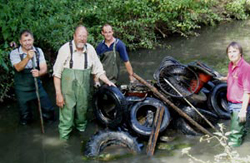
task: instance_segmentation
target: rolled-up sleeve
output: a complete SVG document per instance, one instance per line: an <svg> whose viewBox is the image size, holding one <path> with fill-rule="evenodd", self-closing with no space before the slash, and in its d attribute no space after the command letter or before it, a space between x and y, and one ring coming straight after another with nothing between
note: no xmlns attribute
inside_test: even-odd
<svg viewBox="0 0 250 163"><path fill-rule="evenodd" d="M66 50L65 52L65 48L64 46L59 49L55 64L54 63L53 70L53 76L55 76L59 78L61 78L61 75L64 68L64 64L66 60L68 55L67 52Z"/></svg>

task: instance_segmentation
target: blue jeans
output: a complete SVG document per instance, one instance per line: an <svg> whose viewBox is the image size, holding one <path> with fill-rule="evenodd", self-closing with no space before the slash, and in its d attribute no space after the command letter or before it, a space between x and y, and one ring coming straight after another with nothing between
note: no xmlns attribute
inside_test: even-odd
<svg viewBox="0 0 250 163"><path fill-rule="evenodd" d="M234 103L228 102L229 111L232 113L233 112L240 112L242 105L242 103ZM247 109L248 114L250 110L250 104Z"/></svg>

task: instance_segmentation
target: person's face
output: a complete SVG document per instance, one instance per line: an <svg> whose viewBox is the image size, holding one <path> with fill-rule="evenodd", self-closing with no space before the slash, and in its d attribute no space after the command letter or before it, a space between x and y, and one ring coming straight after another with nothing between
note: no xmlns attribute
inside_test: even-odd
<svg viewBox="0 0 250 163"><path fill-rule="evenodd" d="M105 26L104 28L103 26L102 35L104 36L105 40L110 41L112 41L113 37L113 31L111 26Z"/></svg>
<svg viewBox="0 0 250 163"><path fill-rule="evenodd" d="M240 60L241 56L240 50L237 48L235 48L231 46L228 48L228 57L231 62L236 63Z"/></svg>
<svg viewBox="0 0 250 163"><path fill-rule="evenodd" d="M32 49L33 47L34 40L32 36L29 34L24 33L21 37L21 39L19 41L23 49L27 51Z"/></svg>
<svg viewBox="0 0 250 163"><path fill-rule="evenodd" d="M87 38L88 34L85 28L83 27L79 27L76 31L74 35L74 39L76 46L77 49L83 49L85 43L86 44L87 42Z"/></svg>

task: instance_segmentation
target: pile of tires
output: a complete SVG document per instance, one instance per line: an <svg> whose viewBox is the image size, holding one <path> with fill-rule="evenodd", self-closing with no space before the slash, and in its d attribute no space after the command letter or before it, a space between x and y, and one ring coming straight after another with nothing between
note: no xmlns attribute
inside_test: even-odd
<svg viewBox="0 0 250 163"><path fill-rule="evenodd" d="M130 87L125 86L120 88L103 85L96 92L93 99L94 105L94 113L97 119L102 125L106 126L110 130L100 132L93 136L87 144L87 150L85 154L88 156L98 156L107 146L118 145L125 147L134 153L139 153L141 150L134 136L146 138L150 136L153 126L154 119L157 109L164 108L164 113L160 128L160 132L166 131L169 125L175 129L186 135L190 135L197 136L202 134L185 119L181 117L172 109L169 110L168 106L157 98L149 89L144 87L141 85L134 85ZM227 88L227 84L216 80L216 73L210 68L204 64L199 62L192 63L188 65L184 65L180 63L172 57L166 57L160 65L153 75L156 81L155 87L161 92L174 104L195 121L205 128L211 127L203 117L205 117L211 124L216 125L220 119L229 119L230 115L227 104L226 94ZM188 105L184 98L188 100L196 109Z"/></svg>
<svg viewBox="0 0 250 163"><path fill-rule="evenodd" d="M216 79L218 73L206 65L200 62L193 62L187 65L182 65L181 63L173 61L173 58L170 59L172 62L169 61L169 58L165 58L164 61L155 73L154 77L157 81L158 89L170 98L173 103L194 120L205 128L211 127L200 115L196 113L194 109L188 105L188 103L183 99L186 98L208 121L215 126L220 119L230 119L230 113L228 109L226 94L227 92L227 84L221 82ZM199 131L186 120L179 116L176 112L171 110L172 119L171 126L182 133L186 135L200 135Z"/></svg>
<svg viewBox="0 0 250 163"><path fill-rule="evenodd" d="M145 97L143 98L135 96L129 96L125 97L121 91L116 87L110 87L106 85L102 85L95 94L93 99L94 105L93 109L96 117L98 121L109 129L104 131L99 132L90 138L85 148L86 148L85 155L89 157L94 157L99 156L106 147L115 145L121 146L127 148L130 152L135 154L141 151L140 146L137 141L132 135L139 137L149 137L153 128L154 119L157 109L164 108L164 113L163 118L160 129L160 132L162 132L166 129L170 122L170 114L167 106L162 102L156 98L152 97Z"/></svg>
<svg viewBox="0 0 250 163"><path fill-rule="evenodd" d="M122 127L124 123L133 130L132 131L140 136L149 136L152 130L154 119L157 109L164 108L164 114L160 130L160 132L164 131L170 123L170 114L167 106L162 102L156 98L152 97L147 97L143 98L134 96L130 96L126 98L122 93L117 87L111 87L104 85L94 94L94 112L96 117L99 122L109 128L113 129L117 129L117 127Z"/></svg>

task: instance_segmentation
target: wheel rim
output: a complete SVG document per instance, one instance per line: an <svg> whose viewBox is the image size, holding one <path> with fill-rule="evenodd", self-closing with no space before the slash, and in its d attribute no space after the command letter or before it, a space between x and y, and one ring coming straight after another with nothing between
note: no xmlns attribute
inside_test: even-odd
<svg viewBox="0 0 250 163"><path fill-rule="evenodd" d="M117 112L116 106L114 98L112 98L112 96L105 94L104 95L100 97L103 97L98 99L98 105L97 103L99 110L98 108L99 115L100 113L101 118L108 122L109 122L116 118Z"/></svg>
<svg viewBox="0 0 250 163"><path fill-rule="evenodd" d="M173 97L186 97L192 95L198 89L199 85L199 80L197 74L190 69L186 67L183 65L168 65L170 66L163 67L160 71L158 79L158 84L163 92ZM176 91L177 89L178 91L178 92Z"/></svg>

